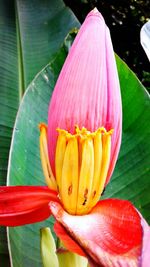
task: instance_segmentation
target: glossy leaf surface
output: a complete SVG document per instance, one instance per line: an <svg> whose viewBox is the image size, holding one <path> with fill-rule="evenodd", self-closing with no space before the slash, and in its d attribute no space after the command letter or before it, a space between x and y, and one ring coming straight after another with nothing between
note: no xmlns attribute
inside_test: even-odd
<svg viewBox="0 0 150 267"><path fill-rule="evenodd" d="M62 0L48 0L44 1L36 0L27 1L19 0L14 1L2 0L0 2L0 184L5 185L6 181L8 157L12 133L15 119L20 101L27 86L38 72L48 63L62 43L68 31L79 24L72 12L64 4ZM8 259L5 229L1 227L0 230L0 261Z"/></svg>
<svg viewBox="0 0 150 267"><path fill-rule="evenodd" d="M30 85L24 96L17 118L13 135L10 158L8 176L8 184L15 185L34 185L44 185L44 178L41 166L39 147L39 133L38 124L41 122L47 122L47 115L49 100L61 66L65 58L66 54L65 50L63 49L56 59L58 63L48 65L33 81ZM41 227L52 226L52 217L49 221L15 228L9 228L9 235L13 267L23 266L21 267L30 266L42 266L40 255L40 240L39 236Z"/></svg>
<svg viewBox="0 0 150 267"><path fill-rule="evenodd" d="M118 161L110 184L106 188L106 190L104 194L104 198L118 197L122 199L127 199L131 201L139 210L142 214L148 221L150 224L150 196L149 192L150 184L149 166L150 158L150 124L148 123L150 120L150 101L148 93L132 71L128 67L118 56L116 56L117 64L119 75L121 88L123 111L123 128L122 143Z"/></svg>

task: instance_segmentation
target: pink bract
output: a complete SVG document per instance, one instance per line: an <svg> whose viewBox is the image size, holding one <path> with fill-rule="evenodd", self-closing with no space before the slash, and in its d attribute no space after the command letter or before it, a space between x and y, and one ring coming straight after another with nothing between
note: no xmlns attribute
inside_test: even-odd
<svg viewBox="0 0 150 267"><path fill-rule="evenodd" d="M80 30L71 48L58 79L49 105L48 124L48 137L49 155L52 168L55 174L54 167L55 151L57 136L56 128L59 127L73 133L75 125L77 125L81 128L85 126L88 130L93 131L102 126L109 130L113 127L114 131L112 138L111 161L106 182L108 182L112 173L118 156L121 139L122 117L121 99L120 92L119 82L116 65L112 44L109 31L101 14L95 9L89 13L80 29Z"/></svg>

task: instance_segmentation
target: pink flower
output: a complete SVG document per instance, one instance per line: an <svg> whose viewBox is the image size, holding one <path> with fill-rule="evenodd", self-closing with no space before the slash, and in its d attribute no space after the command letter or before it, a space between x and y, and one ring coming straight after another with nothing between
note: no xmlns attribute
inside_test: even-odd
<svg viewBox="0 0 150 267"><path fill-rule="evenodd" d="M111 142L111 157L107 175L106 184L109 181L117 159L121 141L122 123L122 111L120 91L118 76L110 34L102 16L95 8L89 13L78 34L71 48L58 79L52 97L49 108L48 123L48 144L50 160L53 170L55 169L55 150L58 133L55 131L58 127L66 130L73 134L76 124L80 128L85 127L91 132L95 131L100 127L105 127L106 130L114 129Z"/></svg>
<svg viewBox="0 0 150 267"><path fill-rule="evenodd" d="M116 162L120 147L122 118L121 101L119 83L113 50L109 31L100 13L95 8L87 16L74 42L57 81L49 107L48 128L44 124L40 124L40 148L42 165L48 187L0 187L1 192L0 199L0 225L13 226L39 221L53 215L56 220L54 230L69 250L85 256L89 259L91 266L115 266L139 266L142 253L142 234L141 217L130 202L116 199L99 200L104 188L109 181Z"/></svg>

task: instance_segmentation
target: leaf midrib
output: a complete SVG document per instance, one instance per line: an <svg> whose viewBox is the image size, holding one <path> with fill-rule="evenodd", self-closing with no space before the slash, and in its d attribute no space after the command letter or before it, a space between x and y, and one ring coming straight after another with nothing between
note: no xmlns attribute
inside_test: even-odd
<svg viewBox="0 0 150 267"><path fill-rule="evenodd" d="M18 12L17 4L17 2L15 6L16 20L16 28L17 42L17 46L18 62L18 85L19 89L18 87L19 95L19 102L20 102L22 98L25 91L24 73L23 54L22 47L21 36L21 32L20 28Z"/></svg>

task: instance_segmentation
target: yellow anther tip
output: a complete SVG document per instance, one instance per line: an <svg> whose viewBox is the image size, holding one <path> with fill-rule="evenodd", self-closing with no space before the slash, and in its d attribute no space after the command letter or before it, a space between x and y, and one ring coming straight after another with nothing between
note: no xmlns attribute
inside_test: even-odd
<svg viewBox="0 0 150 267"><path fill-rule="evenodd" d="M47 125L44 123L40 123L39 125L38 123L38 127L40 131L41 132L44 128L47 132Z"/></svg>
<svg viewBox="0 0 150 267"><path fill-rule="evenodd" d="M98 134L96 133L101 133L105 135L112 135L114 130L115 129L112 129L108 131L103 127L98 128L95 132L91 132L84 127L83 127L80 129L78 125L75 125L75 134L70 133L66 130L59 128L56 129L56 130L59 134L60 135L64 135L66 137L66 141L67 141L74 138L79 138L81 142L82 141L86 140L87 138L91 139L89 138L93 138Z"/></svg>
<svg viewBox="0 0 150 267"><path fill-rule="evenodd" d="M69 134L68 131L60 128L56 128L56 131L60 134L66 135Z"/></svg>
<svg viewBox="0 0 150 267"><path fill-rule="evenodd" d="M105 128L103 127L101 127L97 129L96 133L103 133L107 132Z"/></svg>
<svg viewBox="0 0 150 267"><path fill-rule="evenodd" d="M75 125L75 131L76 133L80 132L80 130L78 125Z"/></svg>
<svg viewBox="0 0 150 267"><path fill-rule="evenodd" d="M104 134L108 135L112 135L114 131L114 129L112 129L110 130Z"/></svg>

